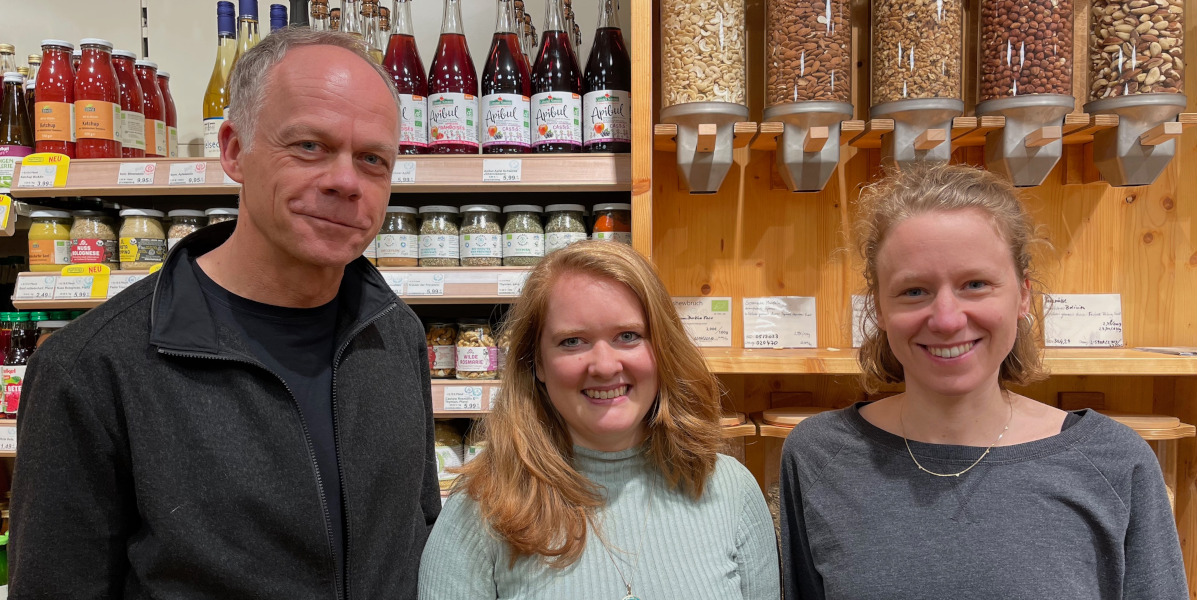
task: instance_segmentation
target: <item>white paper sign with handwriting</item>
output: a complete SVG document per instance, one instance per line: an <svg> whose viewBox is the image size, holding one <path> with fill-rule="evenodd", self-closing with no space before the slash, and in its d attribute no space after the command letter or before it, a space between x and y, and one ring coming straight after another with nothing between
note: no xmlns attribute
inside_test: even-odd
<svg viewBox="0 0 1200 600"><path fill-rule="evenodd" d="M703 297L673 297L672 299L681 320L690 337L698 347L732 347L732 330L731 297Z"/></svg>
<svg viewBox="0 0 1200 600"><path fill-rule="evenodd" d="M817 343L816 297L783 296L777 297L743 298L744 347L748 349L755 348L815 348Z"/></svg>
<svg viewBox="0 0 1200 600"><path fill-rule="evenodd" d="M1124 347L1121 302L1120 294L1045 294L1043 302L1045 318L1044 339L1046 347Z"/></svg>

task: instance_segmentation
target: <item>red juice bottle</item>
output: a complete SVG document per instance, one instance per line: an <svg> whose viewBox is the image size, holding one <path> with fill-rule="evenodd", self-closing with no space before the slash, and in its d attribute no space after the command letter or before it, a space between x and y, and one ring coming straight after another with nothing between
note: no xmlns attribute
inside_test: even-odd
<svg viewBox="0 0 1200 600"><path fill-rule="evenodd" d="M429 73L429 118L431 154L475 154L479 153L478 130L478 81L462 26L460 0L445 0L442 29L437 48Z"/></svg>
<svg viewBox="0 0 1200 600"><path fill-rule="evenodd" d="M112 43L102 39L88 38L81 41L82 60L75 78L75 114L76 158L81 159L106 158L122 158L122 146L117 128L120 124L120 88L111 59Z"/></svg>
<svg viewBox="0 0 1200 600"><path fill-rule="evenodd" d="M163 71L158 71L156 75L157 85L163 98L164 118L167 130L167 157L178 157L178 144L177 115L175 103L172 96L169 85L170 73Z"/></svg>
<svg viewBox="0 0 1200 600"><path fill-rule="evenodd" d="M401 101L401 133L398 154L403 155L425 154L429 152L428 120L428 79L419 54L413 31L409 0L398 0L394 6L392 29L382 65L391 75Z"/></svg>
<svg viewBox="0 0 1200 600"><path fill-rule="evenodd" d="M482 76L483 154L517 154L530 152L530 104L531 82L530 70L520 47L520 42L515 31L515 23L512 0L499 0L497 7L497 24L492 44Z"/></svg>
<svg viewBox="0 0 1200 600"><path fill-rule="evenodd" d="M533 145L535 153L573 153L581 151L582 141L581 115L582 107L582 78L565 22L562 0L547 0L546 18L540 47L532 75L532 85L531 110L533 118Z"/></svg>
<svg viewBox="0 0 1200 600"><path fill-rule="evenodd" d="M121 93L122 145L122 158L140 158L145 156L146 144L144 122L144 96L136 75L135 66L136 55L132 52L124 50L116 50L111 54Z"/></svg>
<svg viewBox="0 0 1200 600"><path fill-rule="evenodd" d="M627 153L631 151L631 69L630 58L623 40L619 22L617 0L599 0L599 23L584 73L583 120L583 146L585 152Z"/></svg>
<svg viewBox="0 0 1200 600"><path fill-rule="evenodd" d="M135 70L144 95L143 111L145 120L144 127L146 143L146 157L168 157L168 136L166 124L166 113L163 96L157 84L157 64L151 60L141 59L135 62Z"/></svg>
<svg viewBox="0 0 1200 600"><path fill-rule="evenodd" d="M74 158L76 149L74 123L74 71L71 66L71 54L74 46L68 42L59 40L42 40L43 63L38 72L36 83L35 122L31 124L34 129L36 153L59 153Z"/></svg>

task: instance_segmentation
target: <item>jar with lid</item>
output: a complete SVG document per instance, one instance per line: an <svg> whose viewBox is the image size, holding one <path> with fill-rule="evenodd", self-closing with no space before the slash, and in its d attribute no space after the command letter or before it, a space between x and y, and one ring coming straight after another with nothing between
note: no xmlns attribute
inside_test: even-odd
<svg viewBox="0 0 1200 600"><path fill-rule="evenodd" d="M68 324L68 320L55 319L55 313L33 313L35 318L38 331L38 336L35 345L35 349L40 348L47 338Z"/></svg>
<svg viewBox="0 0 1200 600"><path fill-rule="evenodd" d="M161 222L164 215L162 211L146 209L124 209L119 212L123 220L119 233L120 270L147 270L163 261L167 250L166 235Z"/></svg>
<svg viewBox="0 0 1200 600"><path fill-rule="evenodd" d="M410 267L418 265L420 236L416 209L408 206L389 206L377 240L377 255L378 267Z"/></svg>
<svg viewBox="0 0 1200 600"><path fill-rule="evenodd" d="M235 221L238 217L238 208L225 208L209 208L203 212L208 219L207 224L211 225L222 222L229 221Z"/></svg>
<svg viewBox="0 0 1200 600"><path fill-rule="evenodd" d="M170 220L170 226L167 233L167 250L170 251L178 241L205 226L207 222L204 212L199 210L178 209L169 211L167 215Z"/></svg>
<svg viewBox="0 0 1200 600"><path fill-rule="evenodd" d="M502 229L500 223L500 207L493 205L476 204L464 206L461 210L462 218L459 240L459 255L462 266L474 266L478 267L499 266L503 263L502 239Z"/></svg>
<svg viewBox="0 0 1200 600"><path fill-rule="evenodd" d="M29 265L30 271L49 272L61 271L63 267L71 264L70 252L71 240L69 225L71 217L67 211L47 210L38 210L31 213L32 222L28 234Z"/></svg>
<svg viewBox="0 0 1200 600"><path fill-rule="evenodd" d="M541 223L542 208L534 205L511 205L504 208L506 219L504 229L503 265L508 266L535 266L544 255L544 230Z"/></svg>
<svg viewBox="0 0 1200 600"><path fill-rule="evenodd" d="M631 220L631 203L603 203L594 205L593 210L594 216L592 239L603 241L615 241L632 245Z"/></svg>
<svg viewBox="0 0 1200 600"><path fill-rule="evenodd" d="M491 326L486 319L459 319L458 324L458 336L456 344L456 378L461 379L494 379L497 375L497 347Z"/></svg>
<svg viewBox="0 0 1200 600"><path fill-rule="evenodd" d="M435 427L434 448L437 459L439 487L443 491L451 489L458 475L454 470L461 467L464 463L464 457L463 438L452 422L444 420L436 420Z"/></svg>
<svg viewBox="0 0 1200 600"><path fill-rule="evenodd" d="M458 334L457 324L450 322L441 322L435 321L426 323L426 329L429 365L430 373L432 378L456 378L456 346Z"/></svg>
<svg viewBox="0 0 1200 600"><path fill-rule="evenodd" d="M367 259L369 263L376 266L378 265L377 250L377 239L373 237L364 249L362 256Z"/></svg>
<svg viewBox="0 0 1200 600"><path fill-rule="evenodd" d="M547 255L557 250L564 248L572 243L587 239L587 228L583 217L585 206L577 204L554 204L546 207L545 244L545 251Z"/></svg>
<svg viewBox="0 0 1200 600"><path fill-rule="evenodd" d="M75 75L75 118L76 158L82 159L101 158L122 158L121 137L117 129L121 124L121 93L111 56L112 42L95 38L88 38L81 41L82 61Z"/></svg>
<svg viewBox="0 0 1200 600"><path fill-rule="evenodd" d="M1190 52L1185 52L1185 40L1196 40L1190 32L1186 12L1190 7L1186 0L1091 0L1091 34L1089 39L1091 71L1090 97L1092 101L1149 93L1184 94L1184 77ZM1108 110L1092 110L1085 106L1087 112L1112 112ZM1186 100L1181 98L1179 106L1183 107ZM1148 102L1138 107L1152 105Z"/></svg>
<svg viewBox="0 0 1200 600"><path fill-rule="evenodd" d="M450 206L431 205L419 207L419 212L422 218L420 233L419 266L424 267L459 267L459 242L458 209Z"/></svg>
<svg viewBox="0 0 1200 600"><path fill-rule="evenodd" d="M507 361L511 338L511 328L507 327L500 327L497 339L497 372L503 375Z"/></svg>
<svg viewBox="0 0 1200 600"><path fill-rule="evenodd" d="M117 231L111 218L105 213L101 211L84 210L73 213L74 218L70 232L70 264L103 264L115 270L119 268L119 252Z"/></svg>

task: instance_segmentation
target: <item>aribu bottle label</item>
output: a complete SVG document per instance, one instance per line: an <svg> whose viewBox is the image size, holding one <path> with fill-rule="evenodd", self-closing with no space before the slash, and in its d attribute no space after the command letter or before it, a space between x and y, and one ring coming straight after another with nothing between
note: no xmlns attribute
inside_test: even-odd
<svg viewBox="0 0 1200 600"><path fill-rule="evenodd" d="M530 98L517 94L492 94L483 97L484 127L483 146L503 145L530 146Z"/></svg>
<svg viewBox="0 0 1200 600"><path fill-rule="evenodd" d="M75 135L78 140L89 139L98 139L119 141L120 138L117 133L117 126L120 122L121 111L118 104L110 102L90 100L75 101Z"/></svg>
<svg viewBox="0 0 1200 600"><path fill-rule="evenodd" d="M401 132L400 145L427 147L429 139L428 130L428 106L426 97L416 95L400 94L401 108Z"/></svg>
<svg viewBox="0 0 1200 600"><path fill-rule="evenodd" d="M477 121L478 99L471 94L445 93L433 94L428 98L429 108L430 140L432 144L447 143L465 144L478 146L478 125Z"/></svg>
<svg viewBox="0 0 1200 600"><path fill-rule="evenodd" d="M419 236L408 234L381 234L377 236L377 254L379 258L418 258L418 254Z"/></svg>
<svg viewBox="0 0 1200 600"><path fill-rule="evenodd" d="M585 117L585 125L583 129L583 138L584 146L605 142L631 142L631 109L629 92L617 90L601 90L585 94L583 101L583 113Z"/></svg>
<svg viewBox="0 0 1200 600"><path fill-rule="evenodd" d="M209 158L220 158L220 153L219 140L218 135L220 127L224 120L223 117L208 118L203 120L204 146L204 157Z"/></svg>
<svg viewBox="0 0 1200 600"><path fill-rule="evenodd" d="M73 103L59 102L35 102L35 141L52 141L75 142L75 109Z"/></svg>
<svg viewBox="0 0 1200 600"><path fill-rule="evenodd" d="M145 125L145 118L143 114L129 110L130 111L122 111L122 118L124 130L124 136L122 140L123 146L130 148L144 151L146 148Z"/></svg>
<svg viewBox="0 0 1200 600"><path fill-rule="evenodd" d="M579 95L569 92L556 91L545 93L535 94L531 100L535 131L533 135L535 147L547 144L566 144L581 145L581 127L580 123L581 99Z"/></svg>

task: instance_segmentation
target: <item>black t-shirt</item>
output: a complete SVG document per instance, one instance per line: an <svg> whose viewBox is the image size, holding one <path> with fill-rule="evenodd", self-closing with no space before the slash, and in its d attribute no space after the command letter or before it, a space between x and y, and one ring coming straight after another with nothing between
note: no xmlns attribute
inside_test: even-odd
<svg viewBox="0 0 1200 600"><path fill-rule="evenodd" d="M344 562L345 545L341 485L334 431L332 400L332 378L337 310L337 299L316 308L293 308L268 305L237 296L218 285L193 260L192 265L216 320L238 332L257 359L283 380L295 399L308 434L329 516L340 589Z"/></svg>

